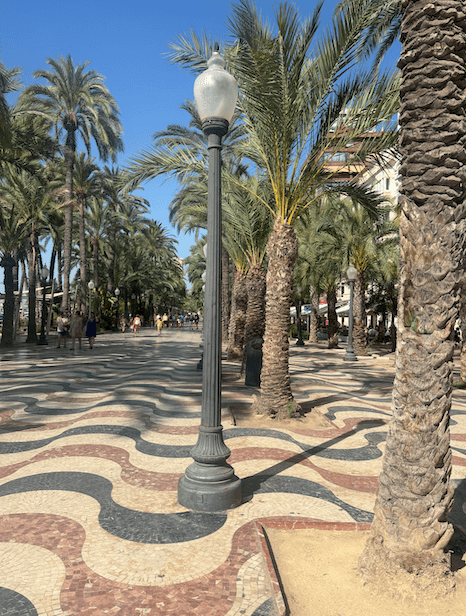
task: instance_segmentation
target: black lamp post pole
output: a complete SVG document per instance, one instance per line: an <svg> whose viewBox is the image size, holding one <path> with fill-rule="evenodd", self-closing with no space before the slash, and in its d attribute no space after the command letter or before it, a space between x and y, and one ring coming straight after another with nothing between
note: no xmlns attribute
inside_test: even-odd
<svg viewBox="0 0 466 616"><path fill-rule="evenodd" d="M226 461L231 452L223 440L221 420L221 306L220 302L221 276L221 141L228 129L228 121L221 118L207 118L202 125L203 132L208 137L209 159L208 194L208 239L204 323L204 347L201 422L197 443L191 452L194 461L187 469L178 486L178 502L188 508L201 511L221 511L236 507L241 503L241 480L234 475L234 470Z"/></svg>
<svg viewBox="0 0 466 616"><path fill-rule="evenodd" d="M40 337L36 344L39 345L48 345L48 343L45 332L46 328L46 277L44 276L42 280L43 284L43 288L42 293L43 293L42 304L41 327L41 332Z"/></svg>
<svg viewBox="0 0 466 616"><path fill-rule="evenodd" d="M348 337L348 341L346 351L343 359L347 361L357 361L357 358L354 352L353 345L353 295L354 281L349 279L350 289L349 316Z"/></svg>

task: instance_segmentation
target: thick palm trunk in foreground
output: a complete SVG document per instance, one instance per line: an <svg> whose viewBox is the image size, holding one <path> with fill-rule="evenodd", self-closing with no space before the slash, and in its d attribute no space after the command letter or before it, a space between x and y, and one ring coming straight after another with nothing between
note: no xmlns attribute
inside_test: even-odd
<svg viewBox="0 0 466 616"><path fill-rule="evenodd" d="M408 571L413 581L432 580L436 588L448 580L449 560L444 551L454 530L446 520L452 505L453 489L449 482L451 470L451 452L449 442L449 417L452 389L453 328L458 315L459 283L463 273L465 200L466 80L466 18L463 0L403 0L402 53L400 63L403 73L401 94L402 211L400 223L400 279L399 330L393 398L393 417L390 423L382 472L380 476L371 534L360 562L364 575Z"/></svg>
<svg viewBox="0 0 466 616"><path fill-rule="evenodd" d="M289 342L288 337L294 266L298 250L298 244L294 228L281 221L279 216L274 223L274 227L268 242L267 255L268 259L266 301L266 320L263 350L263 360L261 376L261 396L255 399L253 406L258 413L272 415L282 419L295 414L298 409L291 392L289 365Z"/></svg>

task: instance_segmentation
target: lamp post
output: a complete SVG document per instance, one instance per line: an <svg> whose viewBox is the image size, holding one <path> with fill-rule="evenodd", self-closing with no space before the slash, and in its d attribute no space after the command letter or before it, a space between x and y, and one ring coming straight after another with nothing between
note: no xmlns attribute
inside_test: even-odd
<svg viewBox="0 0 466 616"><path fill-rule="evenodd" d="M301 318L301 301L302 303L301 290L302 290L300 286L298 286L297 290L299 295L298 299L297 322L297 332L298 338L296 344L296 346L304 346L305 344L302 337Z"/></svg>
<svg viewBox="0 0 466 616"><path fill-rule="evenodd" d="M42 285L43 289L42 291L43 295L42 302L41 328L40 337L36 344L39 345L49 345L46 336L46 300L46 281L49 274L49 270L45 266L41 269Z"/></svg>
<svg viewBox="0 0 466 616"><path fill-rule="evenodd" d="M233 468L226 462L231 453L223 439L221 420L221 312L220 308L221 268L221 139L227 133L230 120L234 112L237 99L237 82L224 68L225 64L217 48L208 62L208 69L197 77L194 87L194 97L204 133L208 138L209 161L207 218L208 224L208 241L204 325L204 352L201 421L197 443L191 452L194 461L186 470L178 485L178 502L189 509L211 512L226 510L241 505L241 480L235 476Z"/></svg>
<svg viewBox="0 0 466 616"><path fill-rule="evenodd" d="M119 298L120 292L119 288L116 288L115 290L116 302L116 321L115 330L118 331L118 327L119 307Z"/></svg>
<svg viewBox="0 0 466 616"><path fill-rule="evenodd" d="M346 351L343 359L347 361L357 361L357 358L354 352L353 345L353 293L354 283L357 278L357 270L351 263L347 271L347 278L349 282L350 286L349 318L348 333L348 341Z"/></svg>
<svg viewBox="0 0 466 616"><path fill-rule="evenodd" d="M89 293L89 306L88 317L90 320L92 309L92 292L95 287L95 283L93 281L89 281L88 285Z"/></svg>

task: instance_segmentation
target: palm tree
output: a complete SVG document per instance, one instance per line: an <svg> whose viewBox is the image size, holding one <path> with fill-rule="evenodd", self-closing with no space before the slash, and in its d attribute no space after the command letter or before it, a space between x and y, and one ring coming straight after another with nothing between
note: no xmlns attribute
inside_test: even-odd
<svg viewBox="0 0 466 616"><path fill-rule="evenodd" d="M268 245L266 324L260 396L254 405L259 412L285 417L293 414L297 408L291 392L289 368L288 327L294 264L297 253L297 241L293 226L298 218L315 201L317 193L328 189L333 174L326 172L323 157L328 150L345 150L346 144L393 116L397 103L396 79L384 76L378 79L369 73L359 72L357 76L348 76L348 70L354 66L358 39L365 24L361 12L347 10L344 17L335 18L333 28L316 44L314 53L311 47L317 30L321 4L317 7L311 19L300 25L297 11L288 3L281 4L276 15L277 32L263 22L254 5L247 0L242 0L233 6L230 31L235 42L225 53L231 70L240 84L239 108L249 136L242 153L267 173L274 199L264 204L270 209L275 221ZM210 52L209 46L193 34L193 42L183 36L172 48L171 61L199 70ZM394 140L391 131L373 134L373 138L362 142L356 157L363 160L369 152L383 151ZM340 188L340 192L359 192L359 199L363 199L363 191L354 184Z"/></svg>
<svg viewBox="0 0 466 616"><path fill-rule="evenodd" d="M391 210L390 206L384 203L384 198L374 195L374 203L378 203L378 207L373 212L369 212L358 203L350 200L334 200L328 204L323 213L318 230L321 234L322 244L320 251L336 261L340 271L352 263L358 272L354 288L354 301L353 305L354 323L354 348L356 355L362 355L366 353L367 338L366 331L366 300L367 274L371 267L377 260L378 254L388 246L398 242L398 227L396 223L391 221L389 217Z"/></svg>
<svg viewBox="0 0 466 616"><path fill-rule="evenodd" d="M3 309L3 320L1 346L6 347L13 346L14 332L14 317L15 305L14 292L13 269L17 264L17 260L16 255L19 247L23 245L26 235L27 228L24 220L19 213L16 205L14 202L10 205L6 204L3 199L4 191L0 189L0 266L4 268L4 279L5 299Z"/></svg>
<svg viewBox="0 0 466 616"><path fill-rule="evenodd" d="M85 219L87 204L89 198L98 196L101 189L101 185L99 169L92 158L87 157L84 152L80 152L76 157L74 171L74 193L79 219L79 276L81 285L80 294L80 308L82 312L85 308L87 292L86 242L85 239Z"/></svg>
<svg viewBox="0 0 466 616"><path fill-rule="evenodd" d="M5 177L1 190L2 200L15 209L16 215L20 216L19 223L25 230L27 236L26 247L28 266L28 304L29 314L27 342L33 342L37 341L35 316L36 310L36 277L37 261L39 253L39 235L47 224L47 217L51 210L56 207L56 197L50 184L46 179L43 173L38 169L34 176L25 171L19 171L14 168L10 168L10 172Z"/></svg>
<svg viewBox="0 0 466 616"><path fill-rule="evenodd" d="M25 89L20 96L18 111L23 114L33 114L43 117L53 128L58 139L65 133L64 155L66 171L65 186L65 199L66 203L65 218L64 259L64 278L62 304L62 310L69 311L69 289L71 265L72 230L73 178L78 135L82 140L89 155L92 141L96 144L101 159L105 161L110 157L115 160L118 152L123 150L122 131L117 104L104 83L104 78L94 70L85 71L90 62L75 66L70 55L56 60L48 57L47 62L52 70L39 70L34 73L34 78L45 80L46 84L34 84Z"/></svg>
<svg viewBox="0 0 466 616"><path fill-rule="evenodd" d="M403 85L400 91L400 142L401 146L400 288L396 369L393 396L393 414L389 427L370 536L360 562L363 574L370 577L382 571L397 574L401 569L410 573L416 588L432 582L439 591L452 586L449 556L445 552L454 530L448 520L454 492L450 479L452 464L449 434L449 418L452 390L453 329L458 316L459 286L463 273L465 227L464 144L466 138L464 85L466 80L466 31L464 27L464 1L458 0L425 2L415 0L404 2L401 39L403 46L399 65L402 71Z"/></svg>

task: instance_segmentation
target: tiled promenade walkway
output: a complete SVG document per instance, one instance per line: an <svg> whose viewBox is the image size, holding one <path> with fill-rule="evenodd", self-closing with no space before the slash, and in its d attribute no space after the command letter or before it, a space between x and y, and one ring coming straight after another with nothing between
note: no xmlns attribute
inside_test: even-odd
<svg viewBox="0 0 466 616"><path fill-rule="evenodd" d="M284 612L262 532L263 527L307 527L328 522L332 528L365 528L370 519L390 410L393 357L376 357L353 363L342 362L344 349L331 352L322 346L291 347L293 388L298 401L311 403L329 420L327 429L305 429L299 424L274 429L234 427L228 409L249 402L256 389L245 387L235 364L224 363L223 399L225 439L232 452L230 461L243 481L244 505L228 513L210 514L188 512L177 503L177 481L191 461L189 452L196 440L200 414L201 374L195 368L200 355L200 332L165 330L160 338L145 328L138 334L106 334L98 337L93 351L83 344L83 351L21 345L0 354L0 616L165 616L271 616ZM466 529L466 517L462 510L466 467L466 392L456 391L452 415L453 476L459 491L453 514Z"/></svg>

